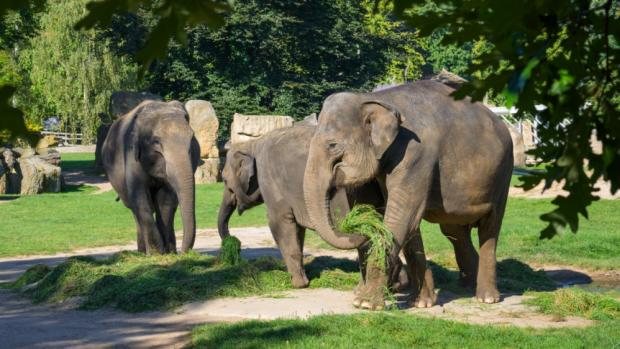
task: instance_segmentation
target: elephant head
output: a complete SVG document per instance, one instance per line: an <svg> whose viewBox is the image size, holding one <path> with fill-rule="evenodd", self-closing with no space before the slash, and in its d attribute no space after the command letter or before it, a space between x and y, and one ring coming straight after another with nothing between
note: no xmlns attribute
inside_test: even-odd
<svg viewBox="0 0 620 349"><path fill-rule="evenodd" d="M150 177L167 185L176 193L178 199L182 218L184 235L181 251L186 252L193 247L196 229L195 218L195 190L194 175L199 159L200 149L188 121L188 115L181 103L177 102L152 102L144 105L139 115L134 118L133 141L133 151L135 158Z"/></svg>
<svg viewBox="0 0 620 349"><path fill-rule="evenodd" d="M308 159L304 175L304 197L309 216L317 232L323 239L337 248L350 249L359 247L365 240L361 235L345 235L335 231L330 215L330 194L337 188L353 188L373 180L378 173L381 158L396 138L402 120L399 112L386 101L371 99L368 95L349 93L339 93L330 96L325 101L319 117L317 130L311 140Z"/></svg>
<svg viewBox="0 0 620 349"><path fill-rule="evenodd" d="M222 172L222 176L224 183L224 188L223 197L218 217L218 230L222 239L229 235L228 225L228 221L233 211L237 208L238 213L242 214L245 210L261 204L261 194L256 175L256 165L254 156L252 154L252 141L233 146L228 151L225 164Z"/></svg>

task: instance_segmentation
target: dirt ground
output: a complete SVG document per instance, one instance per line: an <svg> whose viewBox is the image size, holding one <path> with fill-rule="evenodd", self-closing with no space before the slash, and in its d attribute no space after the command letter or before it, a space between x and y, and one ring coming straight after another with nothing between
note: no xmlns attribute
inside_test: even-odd
<svg viewBox="0 0 620 349"><path fill-rule="evenodd" d="M4 290L0 291L0 347L15 348L146 347L181 347L189 338L189 332L195 324L214 322L230 322L250 319L303 318L320 314L345 314L361 312L351 305L353 297L352 293L327 289L306 289L280 293L271 298L267 296L260 296L240 298L223 298L187 304L173 312L155 312L131 314L109 309L93 311L81 311L75 309L78 299L55 305L34 305L17 294ZM522 303L524 295L506 295L499 304L491 305L480 304L472 299L442 292L437 305L427 309L417 309L407 308L407 295L397 295L398 305L413 314L480 324L542 328L559 327L582 327L592 325L592 321L579 318L560 319L538 313L532 308ZM30 266L41 263L55 266L71 255L91 255L97 257L105 257L122 250L134 249L133 245L86 249L63 254L17 258L0 259L0 283L14 280ZM267 227L233 229L231 233L239 238L243 244L242 256L247 259L265 255L280 256ZM202 253L216 254L220 244L219 236L214 229L199 230L195 248ZM309 256L328 255L338 258L356 259L356 252L317 250L309 249L304 252ZM559 270L568 270L561 266L553 266Z"/></svg>

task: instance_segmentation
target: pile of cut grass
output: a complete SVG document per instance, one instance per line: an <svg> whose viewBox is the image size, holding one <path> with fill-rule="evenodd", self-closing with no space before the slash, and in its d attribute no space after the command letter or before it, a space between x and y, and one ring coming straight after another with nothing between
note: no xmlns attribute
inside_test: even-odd
<svg viewBox="0 0 620 349"><path fill-rule="evenodd" d="M179 255L147 256L133 252L122 252L105 259L96 259L89 257L73 257L49 271L40 266L33 267L9 287L18 288L29 285L22 289L25 295L35 302L58 302L74 297L82 297L81 309L95 309L103 307L113 307L130 312L171 309L187 302L222 297L237 297L255 295L265 295L292 289L290 278L282 261L268 257L245 261L233 266L219 263L217 258L192 252ZM328 286L335 289L352 290L359 281L356 265L353 261L335 259L327 257L319 257L306 264L307 273L311 281L310 287L316 288Z"/></svg>
<svg viewBox="0 0 620 349"><path fill-rule="evenodd" d="M234 266L240 264L242 260L241 257L241 243L239 239L234 236L228 236L222 240L219 258L220 262L226 265Z"/></svg>
<svg viewBox="0 0 620 349"><path fill-rule="evenodd" d="M595 320L616 320L620 319L620 300L608 295L589 292L576 288L565 288L550 292L529 293L535 297L526 301L527 304L538 306L541 312L558 316L561 318L568 316L577 316Z"/></svg>
<svg viewBox="0 0 620 349"><path fill-rule="evenodd" d="M393 234L383 222L383 218L375 209L372 205L355 205L347 215L342 220L339 224L339 230L345 233L363 235L369 239L370 247L368 250L368 263L373 265L382 270L386 270L387 256L393 245Z"/></svg>

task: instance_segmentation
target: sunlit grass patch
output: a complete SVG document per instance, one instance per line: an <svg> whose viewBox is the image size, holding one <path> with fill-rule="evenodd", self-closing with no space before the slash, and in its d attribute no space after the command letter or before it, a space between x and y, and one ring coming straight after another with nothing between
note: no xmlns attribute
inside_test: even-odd
<svg viewBox="0 0 620 349"><path fill-rule="evenodd" d="M526 301L529 304L537 306L543 313L556 315L560 317L573 316L577 316L595 320L603 320L620 319L620 300L608 295L589 292L576 288L564 288L551 292L529 293L534 297Z"/></svg>

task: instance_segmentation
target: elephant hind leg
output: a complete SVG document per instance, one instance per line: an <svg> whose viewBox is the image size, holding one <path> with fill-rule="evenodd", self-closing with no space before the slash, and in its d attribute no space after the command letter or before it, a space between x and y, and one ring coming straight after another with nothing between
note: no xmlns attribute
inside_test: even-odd
<svg viewBox="0 0 620 349"><path fill-rule="evenodd" d="M166 253L176 253L176 239L174 227L174 217L178 204L178 200L176 194L171 190L165 187L158 190L155 194L155 215L158 229L164 244L164 249Z"/></svg>
<svg viewBox="0 0 620 349"><path fill-rule="evenodd" d="M303 264L303 246L305 233L305 229L289 218L285 217L283 218L276 214L275 215L269 214L270 220L269 225L273 236L280 250L288 271L291 276L291 281L294 288L303 288L308 287L309 281L306 275Z"/></svg>
<svg viewBox="0 0 620 349"><path fill-rule="evenodd" d="M446 224L440 224L440 228L442 232L452 244L454 249L456 260L460 271L459 280L462 286L467 287L474 287L476 283L477 270L478 266L478 254L473 245L471 239L471 227L467 226Z"/></svg>
<svg viewBox="0 0 620 349"><path fill-rule="evenodd" d="M426 257L424 251L423 243L420 230L416 229L406 241L403 247L403 253L407 262L407 268L409 276L409 281L414 297L413 306L420 308L432 307L436 301L436 295L434 291L434 283L431 269L428 267Z"/></svg>
<svg viewBox="0 0 620 349"><path fill-rule="evenodd" d="M480 221L478 230L480 249L480 254L478 268L476 292L476 297L480 302L489 303L495 303L500 301L500 295L497 288L496 273L496 250L497 242L501 226L503 211L501 216L494 212Z"/></svg>

